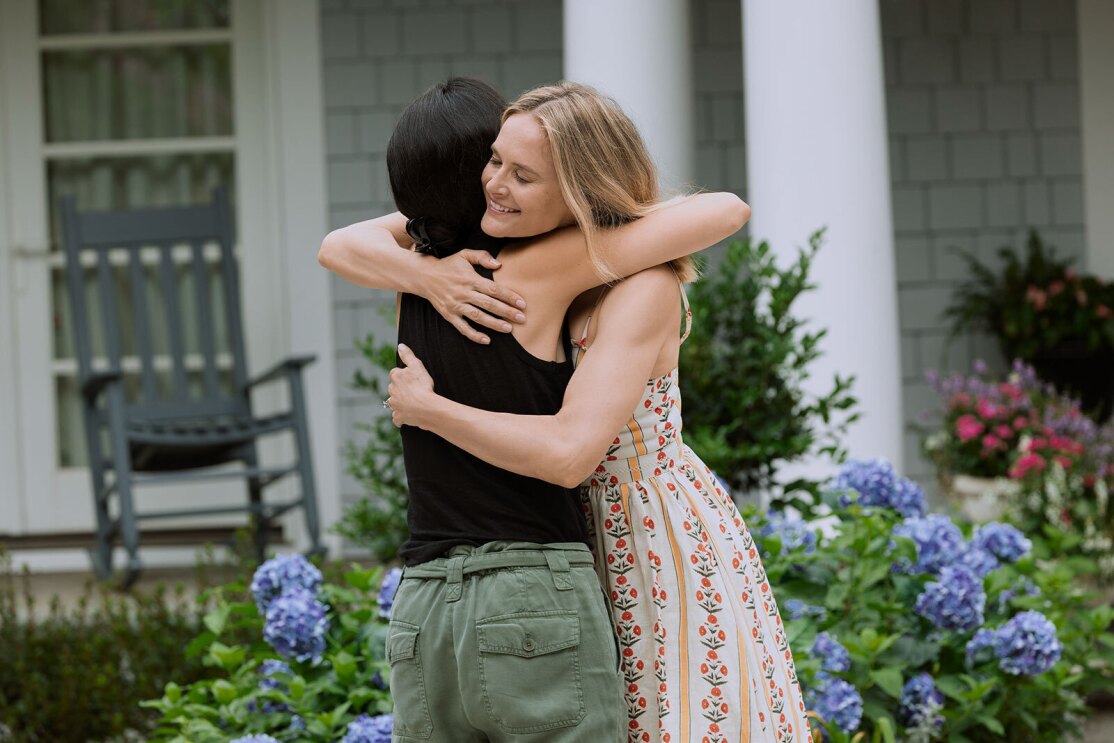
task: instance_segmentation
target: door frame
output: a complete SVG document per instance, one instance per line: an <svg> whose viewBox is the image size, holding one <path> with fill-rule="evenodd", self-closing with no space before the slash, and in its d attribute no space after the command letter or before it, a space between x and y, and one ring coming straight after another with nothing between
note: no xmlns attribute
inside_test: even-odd
<svg viewBox="0 0 1114 743"><path fill-rule="evenodd" d="M232 0L233 56L238 222L242 255L241 288L250 372L256 372L292 353L316 353L318 362L307 369L306 385L321 523L332 524L340 512L335 367L331 297L328 274L315 263L316 250L327 224L318 0ZM49 533L61 503L84 503L93 522L87 469L57 467L54 378L50 371L51 349L47 213L36 0L6 0L0 4L0 97L0 165L0 224L0 266L13 268L0 271L0 308L10 321L0 328L0 347L14 349L0 361L0 403L13 399L15 415L0 423L0 445L14 437L19 446L0 446L0 467L20 474L13 490L0 490L0 533ZM286 526L299 547L306 542L299 512L292 512ZM263 407L286 398L277 388L256 398ZM276 442L270 452L293 453L285 442ZM16 295L38 285L37 296ZM339 547L339 538L329 537L330 546ZM37 105L11 105L18 101L34 101Z"/></svg>

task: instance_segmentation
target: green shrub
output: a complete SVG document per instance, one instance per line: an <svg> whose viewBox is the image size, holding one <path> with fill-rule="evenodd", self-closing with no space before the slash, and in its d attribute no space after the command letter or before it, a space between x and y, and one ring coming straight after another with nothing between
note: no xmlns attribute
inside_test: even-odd
<svg viewBox="0 0 1114 743"><path fill-rule="evenodd" d="M387 686L390 671L385 659L386 617L400 573L397 568L387 573L389 586L381 591L382 568L327 566L325 577L300 556L279 556L258 568L254 585L243 579L216 590L212 609L205 614L203 630L184 646L186 655L213 669L213 677L192 682L184 678L166 685L161 698L143 703L163 715L149 740L179 743L223 743L241 736L266 733L282 741L334 743L356 720L391 712L392 706ZM257 601L269 607L292 595L296 611L284 620L269 613L261 614ZM268 627L285 637L298 637L303 649L316 642L303 656L266 634ZM324 622L302 622L306 606L323 613ZM275 590L269 600L253 594L268 579Z"/></svg>
<svg viewBox="0 0 1114 743"><path fill-rule="evenodd" d="M352 441L346 444L347 471L362 485L367 495L346 509L343 518L332 528L335 532L368 549L377 560L384 562L392 561L408 535L406 515L409 497L402 451L401 437L388 416L379 414L370 424L358 424L357 428L367 435L362 445ZM378 344L373 336L368 335L358 346L372 368L370 373L357 369L352 386L369 394L376 400L386 397L380 375L395 367L396 353L394 344Z"/></svg>
<svg viewBox="0 0 1114 743"><path fill-rule="evenodd" d="M183 656L182 649L200 630L203 610L184 598L181 587L171 596L161 587L153 594L116 595L90 581L75 608L67 609L54 597L45 616L40 615L31 593L29 575L14 576L8 557L0 556L0 731L7 727L11 737L1 739L20 742L80 743L146 734L153 726L156 715L139 707L139 701L159 693L170 678L191 682L212 674L198 659Z"/></svg>
<svg viewBox="0 0 1114 743"><path fill-rule="evenodd" d="M792 265L780 269L767 242L736 241L729 244L724 259L688 290L694 318L691 336L681 348L680 365L684 395L684 430L686 442L737 491L768 490L779 465L813 453L841 460L845 454L839 439L859 416L853 409L857 402L850 392L853 379L836 375L831 391L814 399L802 389L811 363L821 355L819 346L827 331L806 329L802 320L793 315L793 305L803 293L814 289L808 275L822 239L822 231L814 234Z"/></svg>

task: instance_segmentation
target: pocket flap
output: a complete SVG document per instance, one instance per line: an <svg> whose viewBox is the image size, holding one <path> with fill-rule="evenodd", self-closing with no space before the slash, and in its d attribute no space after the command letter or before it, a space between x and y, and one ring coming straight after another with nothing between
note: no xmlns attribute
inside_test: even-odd
<svg viewBox="0 0 1114 743"><path fill-rule="evenodd" d="M405 628L393 628L387 642L387 658L388 664L393 664L398 661L411 659L415 657L417 650L418 630Z"/></svg>
<svg viewBox="0 0 1114 743"><path fill-rule="evenodd" d="M579 620L575 612L561 612L553 614L519 614L496 617L477 624L478 645L481 652L516 655L522 657L530 657L547 654L579 645Z"/></svg>

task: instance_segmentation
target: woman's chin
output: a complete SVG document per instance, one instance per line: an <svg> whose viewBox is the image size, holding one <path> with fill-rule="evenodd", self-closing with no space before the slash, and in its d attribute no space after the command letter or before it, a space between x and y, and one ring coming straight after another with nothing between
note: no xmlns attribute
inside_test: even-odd
<svg viewBox="0 0 1114 743"><path fill-rule="evenodd" d="M498 238L504 238L513 237L510 230L507 225L500 220L486 213L481 222L481 229L487 236Z"/></svg>

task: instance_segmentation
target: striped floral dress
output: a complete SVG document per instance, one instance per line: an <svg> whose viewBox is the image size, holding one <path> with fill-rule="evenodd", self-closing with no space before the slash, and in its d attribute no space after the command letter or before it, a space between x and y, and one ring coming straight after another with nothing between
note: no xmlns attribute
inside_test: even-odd
<svg viewBox="0 0 1114 743"><path fill-rule="evenodd" d="M780 615L753 539L734 504L706 465L683 443L678 370L648 381L637 409L582 489L601 580L608 590L622 658L629 742L694 743L811 741L803 700ZM586 349L587 325L580 342L574 342L573 359ZM685 299L686 337L692 316Z"/></svg>

